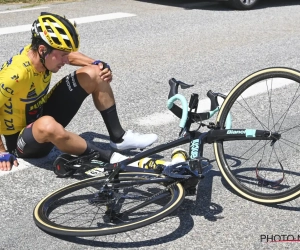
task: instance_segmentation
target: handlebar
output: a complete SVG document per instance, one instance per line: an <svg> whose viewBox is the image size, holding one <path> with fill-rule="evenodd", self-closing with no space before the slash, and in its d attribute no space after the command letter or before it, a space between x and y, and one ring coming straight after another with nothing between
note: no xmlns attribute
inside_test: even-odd
<svg viewBox="0 0 300 250"><path fill-rule="evenodd" d="M219 109L219 104L217 98L219 96L225 99L226 97L224 94L216 93L210 90L207 93L208 99L209 97L211 103L210 112L198 113L196 112L198 103L198 94L193 94L189 104L190 112L188 110L188 106L187 101L184 96L178 94L178 90L179 86L183 89L189 88L193 86L177 80L172 77L169 81L170 89L168 97L167 107L178 117L181 119L179 127L184 128L189 117L191 121L199 121L206 120L212 117L212 115L216 113ZM182 108L173 103L177 100L180 100L182 104ZM195 107L195 113L190 111Z"/></svg>
<svg viewBox="0 0 300 250"><path fill-rule="evenodd" d="M175 78L171 78L169 81L170 89L168 97L169 99L173 96L177 94L178 94L178 87L180 86L182 89L186 89L194 86L195 85L190 85L185 83L181 81L176 80ZM209 90L207 93L207 95L211 102L211 110L215 110L219 105L217 99L218 96L222 96L220 97L226 98L226 96L221 95L223 94L214 93L213 91Z"/></svg>
<svg viewBox="0 0 300 250"><path fill-rule="evenodd" d="M182 128L184 128L188 117L188 106L186 98L183 95L179 94L175 94L169 99L167 103L167 106L170 110L173 107L174 103L176 100L180 100L182 104L182 114L180 124L179 126Z"/></svg>
<svg viewBox="0 0 300 250"><path fill-rule="evenodd" d="M178 94L178 89L179 85L182 89L185 89L193 86L195 85L190 85L180 81L175 80L177 79L172 78L169 80L170 90L168 97L169 99L173 96L177 94Z"/></svg>

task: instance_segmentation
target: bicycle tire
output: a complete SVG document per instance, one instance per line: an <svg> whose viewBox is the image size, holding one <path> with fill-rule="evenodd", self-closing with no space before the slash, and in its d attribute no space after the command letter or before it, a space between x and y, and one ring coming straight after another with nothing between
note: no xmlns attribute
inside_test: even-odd
<svg viewBox="0 0 300 250"><path fill-rule="evenodd" d="M222 175L230 186L241 196L247 199L258 203L267 204L276 204L286 202L294 199L300 196L300 177L298 164L300 161L299 147L300 135L299 131L300 81L300 72L290 68L269 68L258 71L248 76L235 86L224 101L217 117L216 122L221 128L225 128L225 123L229 110L232 117L233 128L240 129L259 129L268 130L273 132L278 131L282 137L271 146L271 141L259 141L255 140L223 142L215 142L213 146L217 163Z"/></svg>
<svg viewBox="0 0 300 250"><path fill-rule="evenodd" d="M102 201L91 204L91 200L94 196L93 191L98 190L105 181L107 177L97 177L91 178L69 185L50 194L40 201L36 206L33 213L34 220L37 226L48 233L66 236L97 236L120 233L142 227L159 220L165 217L178 208L184 199L185 195L185 191L180 183L174 183L170 185L166 182L166 178L156 179L160 176L156 174L134 173L120 173L119 179L118 188L114 195L114 199L118 199L120 210L124 207L132 205L136 202L140 206L142 202L147 203L144 208L142 205L138 210L127 216L127 218L116 218L113 223L105 213L108 205ZM75 207L82 204L86 207L82 210L76 210ZM152 183L145 184L143 181L153 179ZM167 199L162 198L158 199L157 197L165 195ZM132 185L131 182L136 182L136 185ZM145 200L139 200L139 197ZM74 208L70 207L74 204ZM57 211L58 215L54 215Z"/></svg>

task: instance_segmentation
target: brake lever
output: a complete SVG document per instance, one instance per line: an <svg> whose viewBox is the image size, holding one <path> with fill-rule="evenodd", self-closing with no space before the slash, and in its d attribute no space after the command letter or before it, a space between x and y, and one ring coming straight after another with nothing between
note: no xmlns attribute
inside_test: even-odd
<svg viewBox="0 0 300 250"><path fill-rule="evenodd" d="M178 94L178 89L179 85L182 89L186 89L191 87L195 85L190 85L185 83L181 81L176 80L175 78L171 78L169 81L170 89L169 93L168 98L169 99L173 96L177 94Z"/></svg>

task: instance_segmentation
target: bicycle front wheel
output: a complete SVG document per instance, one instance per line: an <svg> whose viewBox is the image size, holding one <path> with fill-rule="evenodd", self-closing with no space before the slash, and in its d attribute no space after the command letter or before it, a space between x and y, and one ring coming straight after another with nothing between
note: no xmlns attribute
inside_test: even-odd
<svg viewBox="0 0 300 250"><path fill-rule="evenodd" d="M67 186L49 195L39 202L35 208L33 215L36 225L45 231L54 234L72 236L96 236L119 233L145 226L158 220L166 216L178 208L184 199L184 189L180 183L176 183L170 184L166 178L159 178L158 174L130 173L122 173L119 178L113 183L112 187L108 187L105 192L99 193L104 186L106 179L105 177L96 177L87 179Z"/></svg>
<svg viewBox="0 0 300 250"><path fill-rule="evenodd" d="M234 87L225 100L221 108L216 121L221 126L221 130L225 128L226 118L230 111L232 119L232 129L248 129L265 130L278 133L282 136L278 141L254 140L230 141L218 142L214 143L214 150L218 166L223 176L229 184L237 193L245 198L259 203L268 204L282 203L294 199L300 195L300 173L299 168L300 156L299 152L300 148L300 72L289 68L269 68L257 72L247 77Z"/></svg>

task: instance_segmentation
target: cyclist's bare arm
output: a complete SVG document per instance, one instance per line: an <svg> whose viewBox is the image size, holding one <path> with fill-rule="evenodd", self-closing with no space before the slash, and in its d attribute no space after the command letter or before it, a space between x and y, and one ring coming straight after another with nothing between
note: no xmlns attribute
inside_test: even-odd
<svg viewBox="0 0 300 250"><path fill-rule="evenodd" d="M81 67L93 64L96 60L89 57L79 52L71 52L68 56L68 60L70 65L77 66L81 66ZM101 70L99 74L100 76L104 81L111 82L112 78L111 70L107 68L104 68L104 66L101 62L99 65L98 63L100 70Z"/></svg>
<svg viewBox="0 0 300 250"><path fill-rule="evenodd" d="M75 66L84 66L91 65L95 60L79 52L71 52L68 56L69 64Z"/></svg>

